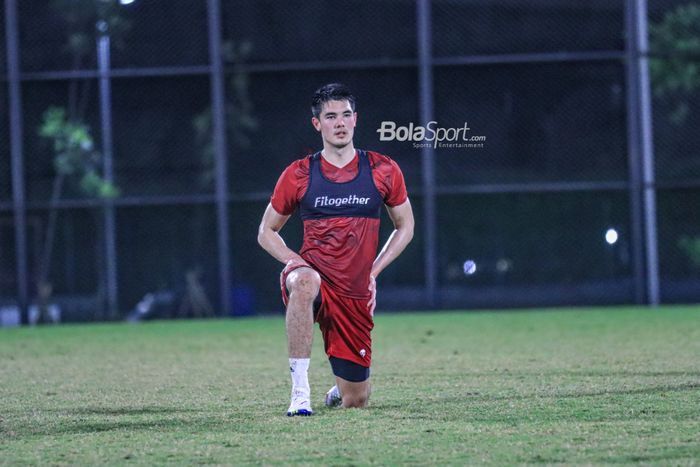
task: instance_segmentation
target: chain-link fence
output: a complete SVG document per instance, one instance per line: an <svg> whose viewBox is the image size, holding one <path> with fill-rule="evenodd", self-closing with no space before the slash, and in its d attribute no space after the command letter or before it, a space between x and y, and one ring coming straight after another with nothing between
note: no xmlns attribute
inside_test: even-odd
<svg viewBox="0 0 700 467"><path fill-rule="evenodd" d="M3 112L0 116L0 205L6 205L8 208L12 197L11 184L11 173L10 156L9 137L7 112ZM0 89L0 103L4 109L8 109L8 104L6 88Z"/></svg>
<svg viewBox="0 0 700 467"><path fill-rule="evenodd" d="M700 223L696 214L700 193L700 135L697 130L700 126L700 3L692 1L653 0L649 2L652 92L653 104L653 137L655 152L655 168L658 203L659 260L662 298L668 302L698 301L698 281L700 277Z"/></svg>
<svg viewBox="0 0 700 467"><path fill-rule="evenodd" d="M191 1L2 0L0 71L5 82L0 95L0 177L0 306L58 303L64 320L197 316L281 312L277 275L281 267L256 244L256 228L279 174L293 160L319 149L321 140L310 124L310 96L321 84L341 80L355 91L359 116L355 145L387 154L401 164L418 224L410 248L380 277L380 309L633 303L648 300L655 254L641 220L654 209L662 302L695 301L700 298L700 224L693 212L700 193L700 49L700 2L650 1L648 7L650 53L639 53L629 34L632 7L644 7L642 2L483 2L448 0L355 0L336 4L318 1ZM642 166L641 134L633 131L631 108L644 97L633 85L639 77L629 63L649 59L656 202L650 206L642 195L647 185L633 174ZM433 145L379 138L383 121L402 127L428 126L427 118L443 129L461 129L473 144ZM282 232L291 248L301 246L302 223L294 217ZM386 239L392 227L385 215L380 238ZM477 272L465 275L464 261L475 261ZM19 112L12 112L12 97L22 97Z"/></svg>

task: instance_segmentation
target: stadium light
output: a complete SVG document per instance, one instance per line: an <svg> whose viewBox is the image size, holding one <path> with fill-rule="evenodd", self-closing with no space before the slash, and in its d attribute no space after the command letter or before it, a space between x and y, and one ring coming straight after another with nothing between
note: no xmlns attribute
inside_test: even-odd
<svg viewBox="0 0 700 467"><path fill-rule="evenodd" d="M475 274L477 269L476 264L474 261L470 260L466 260L463 265L463 271L465 275L471 275Z"/></svg>
<svg viewBox="0 0 700 467"><path fill-rule="evenodd" d="M605 235L605 239L606 241L609 245L613 245L618 241L619 237L618 233L614 228L610 228L606 231Z"/></svg>
<svg viewBox="0 0 700 467"><path fill-rule="evenodd" d="M119 0L120 4L123 5L127 5L131 4L135 2L135 0Z"/></svg>

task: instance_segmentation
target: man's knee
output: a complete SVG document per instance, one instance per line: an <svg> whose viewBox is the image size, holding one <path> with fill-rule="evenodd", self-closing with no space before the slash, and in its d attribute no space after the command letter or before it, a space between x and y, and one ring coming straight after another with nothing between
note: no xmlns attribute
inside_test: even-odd
<svg viewBox="0 0 700 467"><path fill-rule="evenodd" d="M363 395L357 395L343 396L342 402L343 408L363 408L367 406L369 399L367 395L361 394Z"/></svg>
<svg viewBox="0 0 700 467"><path fill-rule="evenodd" d="M291 272L287 277L286 284L291 299L292 297L300 299L313 301L318 294L320 288L321 280L320 275L315 271L308 267L302 267Z"/></svg>
<svg viewBox="0 0 700 467"><path fill-rule="evenodd" d="M370 390L368 386L367 388L357 391L349 391L342 396L342 406L345 408L363 408L367 406L369 400Z"/></svg>

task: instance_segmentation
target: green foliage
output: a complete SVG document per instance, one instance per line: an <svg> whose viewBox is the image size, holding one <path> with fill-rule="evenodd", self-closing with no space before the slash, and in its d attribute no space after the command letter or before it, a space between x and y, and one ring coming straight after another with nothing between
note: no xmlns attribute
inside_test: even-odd
<svg viewBox="0 0 700 467"><path fill-rule="evenodd" d="M86 325L0 330L0 375L8 375L0 385L0 464L11 465L456 465L696 465L700 456L700 362L700 309L696 307L554 309L542 312L378 314L373 339L372 394L368 410L326 409L321 398L334 381L317 332L309 372L315 416L301 419L285 417L290 390L283 317L257 319Z"/></svg>
<svg viewBox="0 0 700 467"><path fill-rule="evenodd" d="M99 166L102 159L100 153L94 149L94 143L89 127L83 122L68 118L65 109L60 107L52 107L44 112L42 122L39 131L40 136L51 142L54 154L54 165L57 175L68 177L76 177L83 193L89 196L103 198L116 198L119 194L119 190L114 184L106 180L99 175Z"/></svg>
<svg viewBox="0 0 700 467"><path fill-rule="evenodd" d="M227 109L228 129L235 145L240 148L248 148L252 142L249 137L249 133L257 129L258 125L257 120L254 116L254 108L250 93L250 83L249 74L237 70L237 65L244 63L254 48L251 41L245 40L237 44L228 39L222 46L222 51L224 63L233 68L234 72L229 82Z"/></svg>
<svg viewBox="0 0 700 467"><path fill-rule="evenodd" d="M232 68L233 72L228 83L225 108L227 125L227 132L229 146L235 150L249 148L252 143L251 135L258 127L258 122L254 114L254 107L250 94L250 82L248 73L236 70L237 65L243 63L250 54L253 46L251 41L243 41L238 44L229 40L222 43L222 54L224 63ZM205 187L211 186L215 178L215 164L212 140L213 128L211 109L209 108L193 118L192 123L196 133L196 140L200 150L204 169L200 177L200 186Z"/></svg>
<svg viewBox="0 0 700 467"><path fill-rule="evenodd" d="M681 5L665 14L663 20L656 24L650 23L649 29L651 58L650 63L650 70L654 92L657 98L668 100L674 104L670 115L671 121L677 124L684 122L690 110L687 100L700 88L700 4L690 3L685 5Z"/></svg>
<svg viewBox="0 0 700 467"><path fill-rule="evenodd" d="M693 267L700 270L700 237L682 236L678 241L678 245L681 250L685 253Z"/></svg>

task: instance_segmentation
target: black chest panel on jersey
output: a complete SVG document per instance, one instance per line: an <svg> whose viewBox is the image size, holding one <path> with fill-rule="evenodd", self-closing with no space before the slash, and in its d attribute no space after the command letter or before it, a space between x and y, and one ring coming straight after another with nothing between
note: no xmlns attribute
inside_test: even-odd
<svg viewBox="0 0 700 467"><path fill-rule="evenodd" d="M379 218L383 199L374 182L368 156L364 150L358 150L359 163L357 176L350 181L337 183L327 180L323 175L321 169L321 157L320 152L313 155L310 160L309 179L309 185L305 194L300 203L300 215L303 220L339 217L354 217Z"/></svg>

